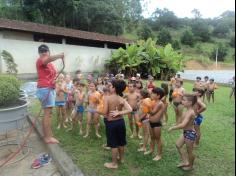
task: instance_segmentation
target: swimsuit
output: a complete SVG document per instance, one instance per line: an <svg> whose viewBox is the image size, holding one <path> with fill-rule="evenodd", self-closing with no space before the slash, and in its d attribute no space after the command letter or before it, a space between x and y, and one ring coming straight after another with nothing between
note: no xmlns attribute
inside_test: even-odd
<svg viewBox="0 0 236 176"><path fill-rule="evenodd" d="M184 130L183 132L184 138L192 141L196 141L195 140L197 137L197 135L195 131L191 130Z"/></svg>
<svg viewBox="0 0 236 176"><path fill-rule="evenodd" d="M162 123L160 122L150 122L150 124L151 128L160 127L162 126Z"/></svg>
<svg viewBox="0 0 236 176"><path fill-rule="evenodd" d="M78 105L76 109L77 113L83 113L84 111L84 106L82 105Z"/></svg>
<svg viewBox="0 0 236 176"><path fill-rule="evenodd" d="M138 109L136 108L135 107L131 113L133 115L137 114L138 113Z"/></svg>
<svg viewBox="0 0 236 176"><path fill-rule="evenodd" d="M214 90L208 90L208 93L213 95L214 94Z"/></svg>
<svg viewBox="0 0 236 176"><path fill-rule="evenodd" d="M140 120L142 123L146 123L149 122L149 118L146 116L145 116Z"/></svg>
<svg viewBox="0 0 236 176"><path fill-rule="evenodd" d="M89 108L86 110L92 114L94 114L98 111L96 109L92 108L87 107Z"/></svg>
<svg viewBox="0 0 236 176"><path fill-rule="evenodd" d="M65 101L55 101L55 106L60 106L58 107L65 106Z"/></svg>
<svg viewBox="0 0 236 176"><path fill-rule="evenodd" d="M200 126L202 122L203 118L201 114L199 114L195 117L194 121L194 125Z"/></svg>

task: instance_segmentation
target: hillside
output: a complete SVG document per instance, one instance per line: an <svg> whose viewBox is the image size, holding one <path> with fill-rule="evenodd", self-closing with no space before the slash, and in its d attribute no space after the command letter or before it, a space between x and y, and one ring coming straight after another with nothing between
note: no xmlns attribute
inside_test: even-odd
<svg viewBox="0 0 236 176"><path fill-rule="evenodd" d="M185 68L183 69L188 70L235 70L235 68L234 64L220 63L217 64L217 68L216 65L216 64L212 62L211 64L204 64L199 61L195 60L190 60L185 62Z"/></svg>
<svg viewBox="0 0 236 176"><path fill-rule="evenodd" d="M235 59L235 48L230 47L229 44L230 39L228 38L220 38L212 37L212 38L210 42L201 42L197 41L194 47L189 47L191 46L181 44L181 48L179 51L183 54L184 58L184 62L186 66L187 70L192 68L197 69L215 69L214 61L210 60L209 56L214 49L217 45L220 42L227 46L228 52L227 50L227 54L225 57L224 63L220 63L218 64L218 68L225 69L234 69ZM180 40L180 38L182 34L185 29L183 28L177 29L179 30L174 30L170 28L169 30L173 40ZM138 40L138 36L136 32L135 31L131 33L126 33L121 36L123 37L134 40ZM158 36L158 32L157 31L153 31L154 38L157 40L155 36Z"/></svg>

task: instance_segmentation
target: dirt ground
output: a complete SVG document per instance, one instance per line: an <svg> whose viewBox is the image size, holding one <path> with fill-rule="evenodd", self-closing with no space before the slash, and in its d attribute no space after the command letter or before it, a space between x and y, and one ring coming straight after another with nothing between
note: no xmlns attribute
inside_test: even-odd
<svg viewBox="0 0 236 176"><path fill-rule="evenodd" d="M216 64L205 65L197 61L191 60L189 62L188 60L185 64L185 68L183 69L188 70L234 70L235 68L235 66L233 65L226 64L222 63L218 63L216 68Z"/></svg>

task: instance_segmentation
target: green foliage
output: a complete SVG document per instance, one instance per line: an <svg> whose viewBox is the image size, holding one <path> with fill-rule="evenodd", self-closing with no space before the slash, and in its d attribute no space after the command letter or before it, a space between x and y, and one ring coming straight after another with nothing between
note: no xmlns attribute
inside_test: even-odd
<svg viewBox="0 0 236 176"><path fill-rule="evenodd" d="M14 61L14 59L12 55L8 52L5 50L3 50L1 54L1 57L2 55L4 61L5 61L7 68L7 73L11 74L15 74L13 75L17 74L18 70L17 69L17 65Z"/></svg>
<svg viewBox="0 0 236 176"><path fill-rule="evenodd" d="M144 75L150 74L156 77L162 77L167 78L171 74L176 72L182 70L182 59L183 59L182 55L173 50L172 46L169 44L164 47L157 47L154 41L150 38L146 41L138 41L137 43L130 45L126 45L126 49L120 48L112 53L112 59L106 61L106 67L110 69L113 73L123 72L127 75L131 76L138 72Z"/></svg>
<svg viewBox="0 0 236 176"><path fill-rule="evenodd" d="M170 33L167 29L163 28L162 28L157 37L157 44L162 45L160 46L164 46L168 44L168 43L172 43L172 38Z"/></svg>
<svg viewBox="0 0 236 176"><path fill-rule="evenodd" d="M226 56L228 51L227 46L222 43L218 43L217 47L214 48L211 54L210 58L213 60L215 60L217 51L218 49L218 53L217 57L218 61L223 61L225 60L225 56Z"/></svg>
<svg viewBox="0 0 236 176"><path fill-rule="evenodd" d="M16 101L19 97L20 83L17 79L16 77L9 75L0 75L0 106L7 105Z"/></svg>
<svg viewBox="0 0 236 176"><path fill-rule="evenodd" d="M188 45L192 47L193 47L195 43L194 36L192 32L193 31L187 30L182 34L181 39L181 43L187 45Z"/></svg>
<svg viewBox="0 0 236 176"><path fill-rule="evenodd" d="M137 33L139 37L139 39L147 40L148 38L152 38L153 37L152 30L148 25L145 24L143 25L138 29Z"/></svg>
<svg viewBox="0 0 236 176"><path fill-rule="evenodd" d="M172 47L177 50L181 49L181 45L179 41L180 40L173 40L172 43Z"/></svg>
<svg viewBox="0 0 236 176"><path fill-rule="evenodd" d="M158 8L157 8L153 14L152 15L152 19L154 22L154 26L152 27L156 30L160 30L160 27L170 27L176 29L179 25L179 20L172 11L167 10L169 9L164 8L163 10Z"/></svg>
<svg viewBox="0 0 236 176"><path fill-rule="evenodd" d="M216 27L215 27L213 31L213 35L221 38L226 36L229 31L229 26L225 23L223 22L225 21L218 23Z"/></svg>
<svg viewBox="0 0 236 176"><path fill-rule="evenodd" d="M206 42L210 40L211 39L211 35L210 31L209 26L206 21L205 21L202 19L197 19L193 20L193 21L191 25L192 31L195 37L198 41Z"/></svg>
<svg viewBox="0 0 236 176"><path fill-rule="evenodd" d="M235 36L231 36L229 44L231 47L235 48Z"/></svg>

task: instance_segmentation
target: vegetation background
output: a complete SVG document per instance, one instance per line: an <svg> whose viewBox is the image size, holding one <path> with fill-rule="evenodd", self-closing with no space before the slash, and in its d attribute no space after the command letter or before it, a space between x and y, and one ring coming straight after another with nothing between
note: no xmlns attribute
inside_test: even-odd
<svg viewBox="0 0 236 176"><path fill-rule="evenodd" d="M166 9L161 9L157 8L153 14L148 19L142 16L142 11L149 10L143 5L143 0L42 0L38 1L26 0L0 0L0 18L3 18L33 22L77 29L88 31L120 36L136 40L141 39L147 39L150 37L160 45L164 46L169 43L172 44L172 47L182 53L185 61L192 60L196 60L201 63L210 65L215 58L216 52L218 49L218 60L227 63L234 64L235 58L235 11L226 11L217 17L205 19L201 17L201 12L197 9L193 9L194 18L178 18L173 12Z"/></svg>

